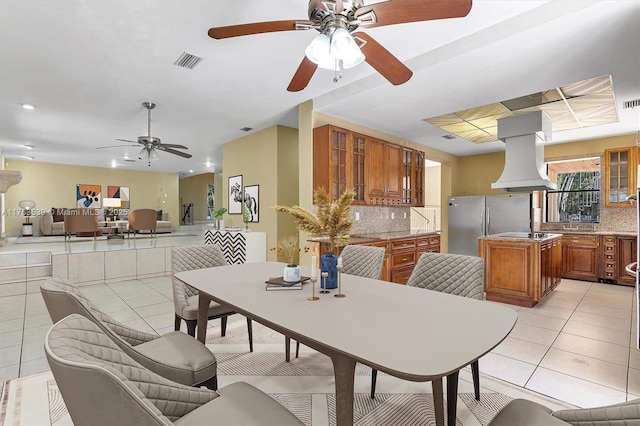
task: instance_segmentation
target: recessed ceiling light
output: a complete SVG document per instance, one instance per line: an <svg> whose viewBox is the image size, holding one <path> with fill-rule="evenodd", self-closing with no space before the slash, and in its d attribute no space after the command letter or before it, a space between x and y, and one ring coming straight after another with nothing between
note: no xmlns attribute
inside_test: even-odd
<svg viewBox="0 0 640 426"><path fill-rule="evenodd" d="M189 173L193 173L194 171L193 170L189 170Z"/></svg>
<svg viewBox="0 0 640 426"><path fill-rule="evenodd" d="M116 168L117 166L116 160L112 160L111 165L112 168Z"/></svg>
<svg viewBox="0 0 640 426"><path fill-rule="evenodd" d="M207 161L205 165L207 166L205 167L211 167L212 164L208 161Z"/></svg>
<svg viewBox="0 0 640 426"><path fill-rule="evenodd" d="M31 110L35 109L35 106L31 104L25 103L26 104L22 104L22 106L24 109Z"/></svg>
<svg viewBox="0 0 640 426"><path fill-rule="evenodd" d="M24 146L23 144L23 147L29 150L32 150L36 147L34 146L29 144L25 144Z"/></svg>
<svg viewBox="0 0 640 426"><path fill-rule="evenodd" d="M33 160L36 158L32 156L21 156L24 158L29 160Z"/></svg>

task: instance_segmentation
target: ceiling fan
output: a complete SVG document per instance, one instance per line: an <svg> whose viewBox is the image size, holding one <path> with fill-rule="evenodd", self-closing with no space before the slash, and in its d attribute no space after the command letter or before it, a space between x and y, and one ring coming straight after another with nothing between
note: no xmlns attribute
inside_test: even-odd
<svg viewBox="0 0 640 426"><path fill-rule="evenodd" d="M157 104L150 102L143 102L142 104L148 111L148 136L140 136L137 138L137 144L144 145L137 157L141 160L148 160L150 166L152 160L158 159L158 154L156 150L160 150L166 152L186 158L191 158L192 154L184 153L175 149L189 149L185 146L176 144L165 144L161 143L161 139L156 137L151 136L151 110L155 108ZM137 145L117 145L113 146L109 146L97 147L97 149L111 148L123 146L139 146ZM136 143L135 141L120 139L115 139L124 142Z"/></svg>
<svg viewBox="0 0 640 426"><path fill-rule="evenodd" d="M404 23L450 18L465 17L471 9L472 0L389 0L368 6L361 0L309 0L308 20L287 20L252 23L210 28L208 34L211 38L218 39L281 31L315 29L320 33L305 50L305 56L294 75L287 89L292 92L300 91L305 88L318 67L336 70L336 76L341 69L347 69L366 61L393 85L403 84L411 78L413 72L368 34L357 30L361 27L367 28Z"/></svg>

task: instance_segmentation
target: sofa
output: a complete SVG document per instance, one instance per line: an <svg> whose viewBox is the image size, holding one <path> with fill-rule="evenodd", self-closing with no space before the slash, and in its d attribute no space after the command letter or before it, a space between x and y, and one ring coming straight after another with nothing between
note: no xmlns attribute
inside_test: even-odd
<svg viewBox="0 0 640 426"><path fill-rule="evenodd" d="M63 212L66 208L52 208L52 209L39 217L40 227L41 234L45 236L59 235L62 236L65 234L64 225L64 216ZM170 233L172 228L168 213L160 211L157 212L163 219L157 221L156 233ZM98 235L106 234L110 233L106 224L100 223L98 229ZM99 220L100 222L104 221L104 212L102 209L99 213ZM121 216L120 219L127 220L126 216ZM150 231L143 231L140 233L147 233Z"/></svg>

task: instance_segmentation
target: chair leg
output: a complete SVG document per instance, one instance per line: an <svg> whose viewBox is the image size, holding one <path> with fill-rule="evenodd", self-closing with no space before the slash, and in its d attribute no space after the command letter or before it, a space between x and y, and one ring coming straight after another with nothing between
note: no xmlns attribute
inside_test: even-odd
<svg viewBox="0 0 640 426"><path fill-rule="evenodd" d="M174 326L174 331L178 331L180 330L181 322L182 318L176 314L175 313Z"/></svg>
<svg viewBox="0 0 640 426"><path fill-rule="evenodd" d="M223 338L226 334L227 322L227 317L226 315L222 317L221 318L221 335Z"/></svg>
<svg viewBox="0 0 640 426"><path fill-rule="evenodd" d="M285 336L285 360L286 362L290 362L290 344L291 338L287 336Z"/></svg>
<svg viewBox="0 0 640 426"><path fill-rule="evenodd" d="M196 328L197 324L197 320L185 320L185 321L187 325L187 331L190 336L195 337Z"/></svg>
<svg viewBox="0 0 640 426"><path fill-rule="evenodd" d="M247 318L247 326L248 330L249 344L250 352L253 352L253 344L252 325L252 320L249 318Z"/></svg>
<svg viewBox="0 0 640 426"><path fill-rule="evenodd" d="M298 358L299 356L300 343L297 340L296 343L296 350L295 357Z"/></svg>
<svg viewBox="0 0 640 426"><path fill-rule="evenodd" d="M472 363L471 362L471 366L473 381L475 397L476 401L480 401L480 395L479 374L479 365L478 360L477 360Z"/></svg>
<svg viewBox="0 0 640 426"><path fill-rule="evenodd" d="M193 386L196 387L204 386L207 388L214 391L218 389L217 376L213 376L213 377L205 381Z"/></svg>
<svg viewBox="0 0 640 426"><path fill-rule="evenodd" d="M371 392L371 396L370 394L371 399L374 399L375 397L375 390L377 378L377 370L372 368Z"/></svg>

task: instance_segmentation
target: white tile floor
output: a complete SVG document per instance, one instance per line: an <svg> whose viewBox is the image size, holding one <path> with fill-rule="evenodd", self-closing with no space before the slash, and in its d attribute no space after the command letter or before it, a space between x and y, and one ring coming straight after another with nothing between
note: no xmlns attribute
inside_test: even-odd
<svg viewBox="0 0 640 426"><path fill-rule="evenodd" d="M619 402L640 397L640 352L635 346L637 320L632 287L584 282L565 279L550 296L534 308L518 308L518 322L507 339L493 351L480 360L480 371L486 374L574 405L585 407ZM0 297L0 379L6 380L49 370L43 351L43 338L51 323L40 293L30 293ZM159 277L139 280L120 281L84 286L83 290L100 308L120 321L138 329L162 333L172 330L174 315L170 277ZM384 374L379 380L379 391L384 391Z"/></svg>

